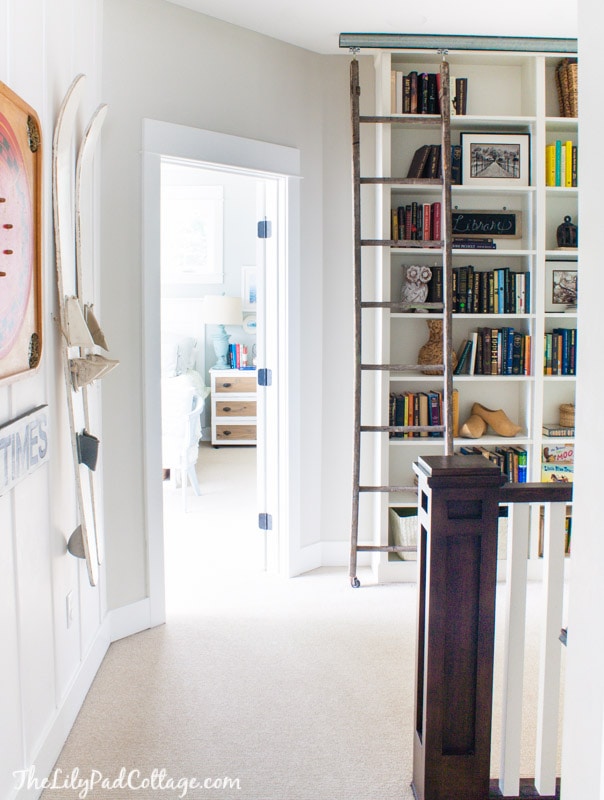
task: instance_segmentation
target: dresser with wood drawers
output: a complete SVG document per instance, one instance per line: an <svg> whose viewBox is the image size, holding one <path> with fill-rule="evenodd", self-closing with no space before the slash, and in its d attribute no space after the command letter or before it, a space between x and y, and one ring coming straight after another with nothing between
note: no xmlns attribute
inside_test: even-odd
<svg viewBox="0 0 604 800"><path fill-rule="evenodd" d="M256 445L257 439L256 409L257 395L257 371L252 370L225 369L227 370L210 370L211 382L211 429L213 446L234 445Z"/></svg>

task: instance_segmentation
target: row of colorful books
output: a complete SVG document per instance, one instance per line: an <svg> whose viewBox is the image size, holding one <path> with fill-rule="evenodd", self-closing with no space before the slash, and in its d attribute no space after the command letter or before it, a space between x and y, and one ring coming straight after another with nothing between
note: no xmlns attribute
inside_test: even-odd
<svg viewBox="0 0 604 800"><path fill-rule="evenodd" d="M570 140L565 141L557 140L554 142L546 145L546 171L545 175L547 187L564 187L568 188L577 187L578 171L578 147Z"/></svg>
<svg viewBox="0 0 604 800"><path fill-rule="evenodd" d="M431 427L444 425L443 398L442 390L429 390L427 391L413 392L391 393L389 397L389 426L426 426ZM437 431L433 432L429 431L395 432L390 431L390 438L442 437L444 433ZM459 397L458 390L454 389L452 396L453 436L457 435L459 418Z"/></svg>
<svg viewBox="0 0 604 800"><path fill-rule="evenodd" d="M453 313L520 314L529 313L531 304L530 291L530 272L516 272L507 266L489 271L478 271L471 265L452 268Z"/></svg>
<svg viewBox="0 0 604 800"><path fill-rule="evenodd" d="M414 202L392 209L391 220L391 240L396 241L412 240L417 241L441 241L441 203L437 201L432 203L422 203L414 201Z"/></svg>
<svg viewBox="0 0 604 800"><path fill-rule="evenodd" d="M525 448L508 446L504 447L497 447L490 449L480 446L468 446L459 447L459 453L463 455L482 455L486 458L499 466L503 474L507 477L508 481L515 483L526 483L528 471L528 454Z"/></svg>
<svg viewBox="0 0 604 800"><path fill-rule="evenodd" d="M556 328L551 332L546 332L544 338L544 375L576 375L577 328Z"/></svg>
<svg viewBox="0 0 604 800"><path fill-rule="evenodd" d="M239 343L230 343L228 353L228 363L231 368L236 369L247 368L248 364L248 350L247 346Z"/></svg>
<svg viewBox="0 0 604 800"><path fill-rule="evenodd" d="M440 114L440 73L430 73L414 70L405 75L401 70L391 70L391 104L392 112L398 114ZM450 89L451 115L466 115L467 101L468 78L462 77L449 76Z"/></svg>
<svg viewBox="0 0 604 800"><path fill-rule="evenodd" d="M463 341L458 353L458 360L453 373L459 375L531 375L531 335L517 331L512 327L493 328L487 327L481 327L469 334L467 339Z"/></svg>

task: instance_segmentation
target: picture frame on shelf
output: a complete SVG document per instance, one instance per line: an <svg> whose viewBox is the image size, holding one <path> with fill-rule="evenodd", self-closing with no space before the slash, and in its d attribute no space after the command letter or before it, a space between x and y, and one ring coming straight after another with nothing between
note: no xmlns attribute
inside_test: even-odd
<svg viewBox="0 0 604 800"><path fill-rule="evenodd" d="M257 308L257 275L255 266L244 266L241 268L242 290L242 311L255 312Z"/></svg>
<svg viewBox="0 0 604 800"><path fill-rule="evenodd" d="M462 184L474 186L525 187L530 186L530 133L485 133L461 132L460 139L462 150Z"/></svg>
<svg viewBox="0 0 604 800"><path fill-rule="evenodd" d="M569 311L576 311L578 296L578 270L576 261L545 261L545 313L565 313Z"/></svg>

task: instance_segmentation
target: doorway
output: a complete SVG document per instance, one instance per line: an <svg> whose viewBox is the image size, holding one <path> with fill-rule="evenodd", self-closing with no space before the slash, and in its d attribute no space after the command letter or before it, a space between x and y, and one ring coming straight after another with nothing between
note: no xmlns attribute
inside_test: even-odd
<svg viewBox="0 0 604 800"><path fill-rule="evenodd" d="M173 159L201 164L208 169L245 174L256 181L256 201L261 223L269 222L270 236L257 239L257 263L264 263L264 270L258 270L258 294L264 297L263 319L258 318L257 351L266 361L257 368L266 370L267 386L258 391L258 440L264 443L258 450L257 472L259 477L257 505L270 519L272 529L263 534L267 569L293 575L292 554L298 548L299 534L296 510L299 501L292 490L299 483L296 462L289 459L289 448L299 442L297 415L291 411L292 399L295 406L299 346L299 317L296 287L298 270L299 152L291 148L150 120L143 121L143 222L144 294L145 456L146 511L149 561L149 605L151 625L165 622L165 555L163 537L163 500L161 486L161 415L160 370L161 306L160 209L162 160Z"/></svg>
<svg viewBox="0 0 604 800"><path fill-rule="evenodd" d="M258 437L257 411L257 364L267 363L264 342L277 336L273 329L258 342L258 320L267 320L263 294L256 287L264 284L264 250L258 246L257 221L265 212L265 178L245 171L171 158L161 158L161 324L163 516L167 611L184 611L201 576L227 578L228 574L266 570L266 535L258 526L260 499L266 497L266 441L273 432L265 430ZM246 396L225 390L245 381ZM218 369L222 346L231 369Z"/></svg>

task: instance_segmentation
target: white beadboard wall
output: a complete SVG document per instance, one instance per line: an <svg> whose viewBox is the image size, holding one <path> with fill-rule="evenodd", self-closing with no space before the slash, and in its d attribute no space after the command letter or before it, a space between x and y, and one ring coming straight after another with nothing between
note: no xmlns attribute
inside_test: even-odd
<svg viewBox="0 0 604 800"><path fill-rule="evenodd" d="M77 73L88 75L78 132L82 133L87 119L100 100L100 63L102 24L102 0L0 0L0 79L36 110L42 125L44 177L43 212L43 290L44 304L43 359L38 374L7 384L0 384L0 425L41 404L48 404L50 461L0 499L0 640L4 656L0 660L0 799L17 797L14 772L35 765L37 777L43 777L52 767L108 644L103 578L96 589L89 586L85 565L66 553L66 542L77 523L73 474L59 346L51 200L51 159L53 126L63 95ZM74 623L67 628L66 596L71 591L74 603ZM18 797L34 797L36 793L22 790ZM95 235L91 255L99 250ZM95 227L98 233L98 210Z"/></svg>

